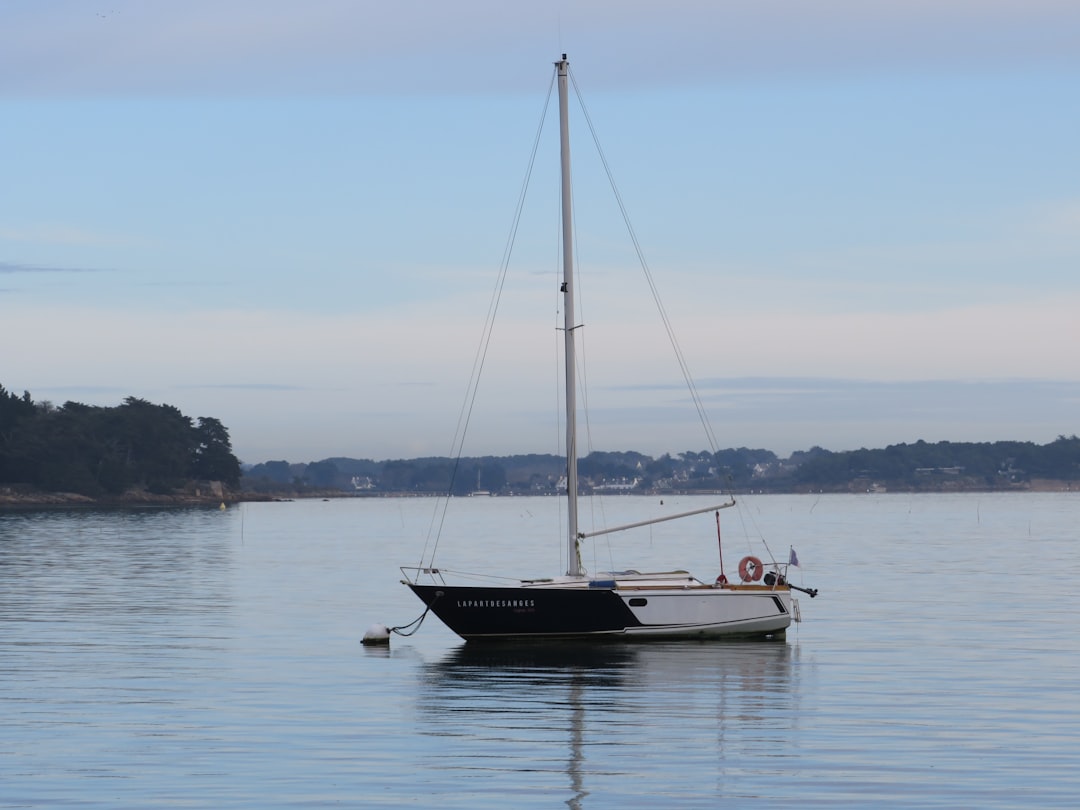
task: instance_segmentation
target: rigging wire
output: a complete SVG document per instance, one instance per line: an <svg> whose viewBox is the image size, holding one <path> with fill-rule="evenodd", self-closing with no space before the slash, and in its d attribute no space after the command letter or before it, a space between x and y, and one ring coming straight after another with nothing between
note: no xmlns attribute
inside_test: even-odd
<svg viewBox="0 0 1080 810"><path fill-rule="evenodd" d="M583 96L572 70L568 73L577 100L627 230L682 374L713 454L717 452L718 446L702 400L666 310L623 201L610 166L604 153ZM587 446L590 451L594 450L588 404L587 376L584 367L584 339L582 339L582 368L580 376L583 393L583 404ZM601 522L606 522L603 499L590 499L590 505L599 508ZM610 568L615 571L613 549L609 538L607 545Z"/></svg>
<svg viewBox="0 0 1080 810"><path fill-rule="evenodd" d="M637 256L651 292L689 392L713 453L717 453L718 445L701 397L698 391L681 348L638 239L632 225L626 208L614 179L613 173L600 145L599 139L584 102L583 96L571 71L570 78L597 151Z"/></svg>
<svg viewBox="0 0 1080 810"><path fill-rule="evenodd" d="M495 317L501 300L532 174L557 75L557 69L552 75L521 188L495 286L493 291L451 447L453 463L448 491L435 504L421 556L421 570L425 559L429 559L432 566L445 522L450 500L461 467L461 456L479 389L479 383L493 335ZM660 317L711 450L714 455L718 452L718 443L700 395L633 226L573 72L569 71L569 76L573 89ZM575 372L580 382L587 448L593 450L591 426L589 416L584 337L582 329L581 359ZM557 421L556 431L561 430L561 415ZM555 394L558 400L559 385L557 381ZM575 284L581 274L575 271ZM578 247L575 241L575 259ZM574 212L576 231L576 206Z"/></svg>
<svg viewBox="0 0 1080 810"><path fill-rule="evenodd" d="M501 262L499 272L489 305L488 312L474 359L472 370L451 447L451 456L454 460L447 495L436 502L421 557L421 568L425 557L433 562L444 525L449 503L461 464L461 455L479 388L480 379L493 335L495 318L503 291L528 189L530 183L542 133L557 74L553 71L543 109L537 129ZM431 548L430 558L427 552L429 544Z"/></svg>
<svg viewBox="0 0 1080 810"><path fill-rule="evenodd" d="M715 458L719 448L717 440L701 396L675 332L630 218L585 103L584 97L573 73L569 70L569 78L613 194L669 340L690 396L703 428L710 449ZM772 552L752 515L747 515L740 502L736 510L744 527L744 535L749 538L750 534L745 527L747 517L753 525L760 540L772 558ZM589 429L588 412L586 411L585 420L591 448L591 433Z"/></svg>

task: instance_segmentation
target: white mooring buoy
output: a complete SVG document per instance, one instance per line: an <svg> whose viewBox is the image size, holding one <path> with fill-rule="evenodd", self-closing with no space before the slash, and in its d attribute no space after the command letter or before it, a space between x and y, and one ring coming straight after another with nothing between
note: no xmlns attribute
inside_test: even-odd
<svg viewBox="0 0 1080 810"><path fill-rule="evenodd" d="M370 626L363 636L362 644L367 645L389 645L390 641L390 632L388 627L382 624L377 623Z"/></svg>

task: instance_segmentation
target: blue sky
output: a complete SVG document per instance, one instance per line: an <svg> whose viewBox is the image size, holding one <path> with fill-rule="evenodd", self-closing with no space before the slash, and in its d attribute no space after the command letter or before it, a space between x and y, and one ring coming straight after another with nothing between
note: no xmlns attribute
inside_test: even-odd
<svg viewBox="0 0 1080 810"><path fill-rule="evenodd" d="M1080 160L1080 5L1048 0L939 0L931 2L575 2L529 7L497 2L68 2L5 0L0 18L0 385L39 400L114 405L130 394L224 421L242 461L308 461L338 455L383 459L448 453L556 58L565 53L721 445L765 447L782 454L816 445L838 450L916 441L1051 440L1080 422ZM581 117L573 121L576 216L591 447L659 453L707 448ZM560 452L557 399L558 265L554 121L547 120L465 453Z"/></svg>

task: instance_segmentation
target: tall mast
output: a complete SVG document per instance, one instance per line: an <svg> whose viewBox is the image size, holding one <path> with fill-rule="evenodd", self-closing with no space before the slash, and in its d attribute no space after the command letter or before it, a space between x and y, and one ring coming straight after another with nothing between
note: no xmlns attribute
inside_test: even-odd
<svg viewBox="0 0 1080 810"><path fill-rule="evenodd" d="M578 551L578 469L576 427L576 405L575 312L573 288L573 250L572 207L568 110L568 58L564 53L561 60L555 63L557 67L560 122L562 241L563 261L564 325L565 360L567 489L568 503L567 576L579 576L583 574Z"/></svg>

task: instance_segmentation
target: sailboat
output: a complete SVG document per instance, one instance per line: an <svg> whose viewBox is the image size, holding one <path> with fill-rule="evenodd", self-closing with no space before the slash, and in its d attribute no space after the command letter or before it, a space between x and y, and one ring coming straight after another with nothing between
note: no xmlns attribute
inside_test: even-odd
<svg viewBox="0 0 1080 810"><path fill-rule="evenodd" d="M433 566L402 567L403 581L427 607L422 617L430 611L465 641L565 641L581 639L699 639L721 637L759 637L782 638L793 620L799 620L798 602L791 593L794 588L815 597L817 590L793 587L786 579L787 564L773 563L768 572L759 557L747 556L739 564L739 582L701 580L682 570L647 572L627 570L589 574L581 564L580 541L591 537L715 511L735 506L734 498L717 505L590 532L580 531L578 524L578 483L574 281L568 110L569 63L564 53L556 64L560 127L562 244L562 281L565 354L567 569L564 575L489 585L454 584L445 580L445 572Z"/></svg>

